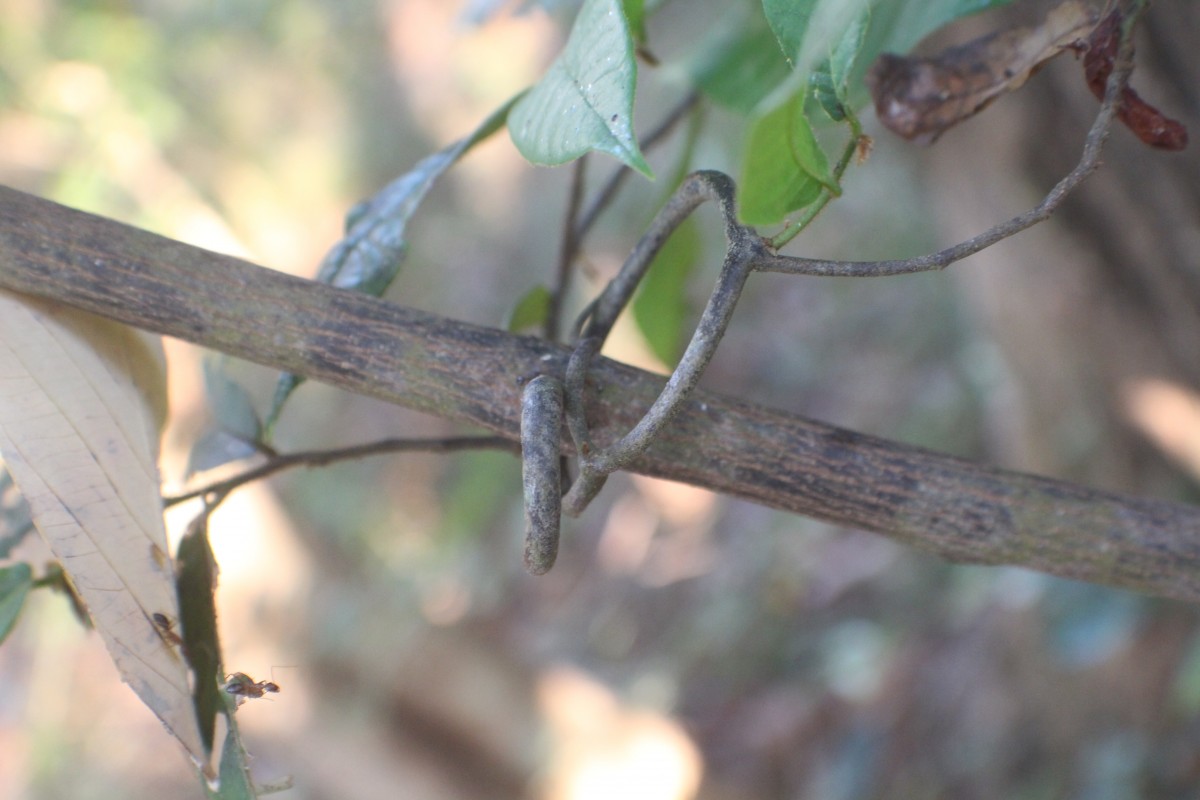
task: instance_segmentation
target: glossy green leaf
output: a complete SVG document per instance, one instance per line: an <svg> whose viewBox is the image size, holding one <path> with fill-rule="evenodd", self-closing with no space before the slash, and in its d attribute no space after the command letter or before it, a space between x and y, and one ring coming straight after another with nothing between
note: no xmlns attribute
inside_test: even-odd
<svg viewBox="0 0 1200 800"><path fill-rule="evenodd" d="M506 330L513 332L525 331L543 325L547 317L552 297L551 291L545 285L537 285L520 298L512 309L504 323Z"/></svg>
<svg viewBox="0 0 1200 800"><path fill-rule="evenodd" d="M687 332L685 328L690 309L686 289L688 280L694 271L702 249L702 239L694 218L689 217L676 230L661 249L641 283L632 303L633 318L656 357L666 365L672 365L677 362L682 352Z"/></svg>
<svg viewBox="0 0 1200 800"><path fill-rule="evenodd" d="M841 192L831 173L827 157L816 140L804 110L804 94L798 93L756 120L749 136L742 176L738 189L739 216L744 223L751 225L770 225L780 221L788 214L816 200L822 188L827 186L836 193Z"/></svg>
<svg viewBox="0 0 1200 800"><path fill-rule="evenodd" d="M518 150L531 163L549 166L564 164L594 150L612 155L649 178L652 174L640 151L633 128L632 118L637 69L631 32L621 0L586 0L577 17L565 48L544 77L513 107L508 120L509 131Z"/></svg>
<svg viewBox="0 0 1200 800"><path fill-rule="evenodd" d="M18 563L8 567L0 568L0 643L4 640L13 628L23 606L26 597L32 586L32 571L27 563Z"/></svg>
<svg viewBox="0 0 1200 800"><path fill-rule="evenodd" d="M743 114L750 114L765 97L789 75L790 68L762 14L739 4L730 8L712 29L712 35L696 49L696 55L685 67L701 91L716 103Z"/></svg>

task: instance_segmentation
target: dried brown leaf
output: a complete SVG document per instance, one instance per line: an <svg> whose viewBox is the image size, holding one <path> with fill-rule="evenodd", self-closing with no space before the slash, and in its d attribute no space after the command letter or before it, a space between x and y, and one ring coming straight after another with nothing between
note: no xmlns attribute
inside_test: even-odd
<svg viewBox="0 0 1200 800"><path fill-rule="evenodd" d="M1067 0L1051 10L1041 24L994 32L967 43L949 48L931 57L908 57L884 53L875 61L866 78L878 117L885 126L902 137L924 144L931 144L947 129L978 113L996 98L1018 89L1047 61L1067 50L1074 49L1096 26L1098 15L1084 0Z"/></svg>

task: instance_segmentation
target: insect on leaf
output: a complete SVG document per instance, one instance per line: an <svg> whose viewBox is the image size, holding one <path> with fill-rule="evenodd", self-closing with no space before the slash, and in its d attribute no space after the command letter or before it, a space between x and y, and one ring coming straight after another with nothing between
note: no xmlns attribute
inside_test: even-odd
<svg viewBox="0 0 1200 800"><path fill-rule="evenodd" d="M537 165L554 166L569 162L593 150L608 153L649 178L653 175L639 148L633 128L632 118L637 69L632 36L621 0L586 0L577 17L564 50L543 78L515 106L509 116L508 127L515 146L528 161Z"/></svg>
<svg viewBox="0 0 1200 800"><path fill-rule="evenodd" d="M75 586L122 677L177 738L195 762L211 774L209 754L202 744L191 698L188 671L180 653L160 636L151 615L178 616L175 587L167 549L156 460L165 394L165 376L160 343L120 324L30 298L0 291L0 454L30 507L33 521Z"/></svg>

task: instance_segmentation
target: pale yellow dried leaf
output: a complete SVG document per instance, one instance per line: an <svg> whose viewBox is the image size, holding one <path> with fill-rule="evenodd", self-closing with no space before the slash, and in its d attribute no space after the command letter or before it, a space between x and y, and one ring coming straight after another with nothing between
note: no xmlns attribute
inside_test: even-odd
<svg viewBox="0 0 1200 800"><path fill-rule="evenodd" d="M74 583L122 676L200 764L208 764L201 742L184 661L177 647L162 638L151 618L156 612L177 620L179 615L164 526L157 466L158 436L165 410L165 375L160 342L118 323L35 299L0 291L0 454L30 506L35 524Z"/></svg>

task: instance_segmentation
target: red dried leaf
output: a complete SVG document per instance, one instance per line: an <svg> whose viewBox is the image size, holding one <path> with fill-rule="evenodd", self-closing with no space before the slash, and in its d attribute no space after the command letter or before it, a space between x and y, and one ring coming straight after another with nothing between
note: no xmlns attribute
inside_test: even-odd
<svg viewBox="0 0 1200 800"><path fill-rule="evenodd" d="M1183 124L1164 115L1155 107L1147 103L1131 88L1126 86L1118 102L1117 116L1139 139L1150 146L1165 150L1178 151L1186 147L1188 139L1187 129ZM1121 17L1118 11L1113 11L1096 28L1088 40L1087 51L1083 60L1086 82L1093 93L1099 100L1104 97L1107 81L1113 69L1120 41L1119 29Z"/></svg>

